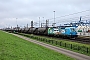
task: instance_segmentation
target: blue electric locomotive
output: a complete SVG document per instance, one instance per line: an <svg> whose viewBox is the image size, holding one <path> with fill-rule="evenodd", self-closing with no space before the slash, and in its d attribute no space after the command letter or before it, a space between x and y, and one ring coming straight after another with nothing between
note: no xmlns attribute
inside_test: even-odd
<svg viewBox="0 0 90 60"><path fill-rule="evenodd" d="M59 28L60 34L62 36L72 38L78 37L77 36L76 28L74 27L66 27L62 28L63 27Z"/></svg>

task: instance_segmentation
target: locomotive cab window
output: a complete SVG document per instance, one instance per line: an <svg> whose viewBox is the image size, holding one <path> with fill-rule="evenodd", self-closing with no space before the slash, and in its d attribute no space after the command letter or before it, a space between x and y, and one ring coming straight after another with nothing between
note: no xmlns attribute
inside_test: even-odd
<svg viewBox="0 0 90 60"><path fill-rule="evenodd" d="M75 28L71 28L71 31L75 32L76 31Z"/></svg>
<svg viewBox="0 0 90 60"><path fill-rule="evenodd" d="M60 31L58 29L54 29L54 31Z"/></svg>

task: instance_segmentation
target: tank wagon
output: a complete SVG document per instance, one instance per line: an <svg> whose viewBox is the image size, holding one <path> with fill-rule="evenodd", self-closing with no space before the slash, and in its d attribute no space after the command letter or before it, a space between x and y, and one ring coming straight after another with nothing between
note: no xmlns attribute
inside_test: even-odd
<svg viewBox="0 0 90 60"><path fill-rule="evenodd" d="M29 28L28 33L32 34L36 34L37 30L36 32L37 28L33 27L34 28Z"/></svg>

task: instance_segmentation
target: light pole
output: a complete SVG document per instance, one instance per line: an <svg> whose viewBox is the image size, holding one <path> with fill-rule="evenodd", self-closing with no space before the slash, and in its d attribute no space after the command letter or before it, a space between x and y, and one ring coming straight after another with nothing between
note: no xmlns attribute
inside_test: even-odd
<svg viewBox="0 0 90 60"><path fill-rule="evenodd" d="M44 16L43 18L43 23L44 21Z"/></svg>
<svg viewBox="0 0 90 60"><path fill-rule="evenodd" d="M55 11L53 11L54 13L54 24L55 22Z"/></svg>
<svg viewBox="0 0 90 60"><path fill-rule="evenodd" d="M40 26L40 16L39 18L39 28Z"/></svg>
<svg viewBox="0 0 90 60"><path fill-rule="evenodd" d="M54 20L53 27L55 27L55 11L53 11L54 13Z"/></svg>
<svg viewBox="0 0 90 60"><path fill-rule="evenodd" d="M17 17L16 19L16 27L17 25Z"/></svg>

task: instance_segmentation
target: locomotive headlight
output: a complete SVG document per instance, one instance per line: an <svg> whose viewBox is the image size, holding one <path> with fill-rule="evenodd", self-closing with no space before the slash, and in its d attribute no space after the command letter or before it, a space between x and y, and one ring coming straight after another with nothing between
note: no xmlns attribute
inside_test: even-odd
<svg viewBox="0 0 90 60"><path fill-rule="evenodd" d="M71 31L70 34L71 35L72 35Z"/></svg>

